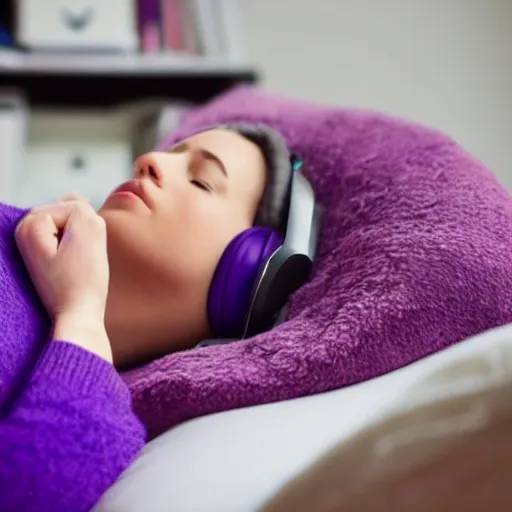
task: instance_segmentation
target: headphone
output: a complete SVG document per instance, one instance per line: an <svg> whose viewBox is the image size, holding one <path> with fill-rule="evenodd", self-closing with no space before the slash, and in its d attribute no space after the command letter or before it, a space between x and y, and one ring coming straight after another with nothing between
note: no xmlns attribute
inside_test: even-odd
<svg viewBox="0 0 512 512"><path fill-rule="evenodd" d="M319 228L320 211L315 202L313 189L302 172L303 161L292 154L290 163L291 171L288 212L284 236L276 229L256 226L241 232L230 242L224 251L214 273L209 289L207 305L208 318L216 339L222 338L226 340L243 339L271 329L275 324L282 309L291 295L306 282L310 275L315 254Z"/></svg>

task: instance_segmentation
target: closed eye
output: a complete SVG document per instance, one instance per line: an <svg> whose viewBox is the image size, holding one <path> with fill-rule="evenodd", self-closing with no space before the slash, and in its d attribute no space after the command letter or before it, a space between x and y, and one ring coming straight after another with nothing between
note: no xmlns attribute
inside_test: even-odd
<svg viewBox="0 0 512 512"><path fill-rule="evenodd" d="M210 186L205 182L199 180L195 180L195 179L190 181L193 185L207 192L211 192L212 190Z"/></svg>

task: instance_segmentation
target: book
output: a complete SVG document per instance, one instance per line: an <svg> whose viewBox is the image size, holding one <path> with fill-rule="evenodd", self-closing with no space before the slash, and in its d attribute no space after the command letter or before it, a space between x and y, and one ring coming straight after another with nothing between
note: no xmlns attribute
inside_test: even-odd
<svg viewBox="0 0 512 512"><path fill-rule="evenodd" d="M223 45L219 15L217 11L218 7L212 0L190 0L196 27L199 50L202 55L213 57L218 57L222 56L223 50Z"/></svg>
<svg viewBox="0 0 512 512"><path fill-rule="evenodd" d="M156 53L161 51L163 45L160 20L160 7L159 0L138 0L138 23L140 44L140 48L143 53Z"/></svg>
<svg viewBox="0 0 512 512"><path fill-rule="evenodd" d="M160 0L161 27L163 42L163 49L166 51L183 51L187 49L183 31L183 7L180 2L180 0Z"/></svg>
<svg viewBox="0 0 512 512"><path fill-rule="evenodd" d="M13 46L14 43L12 37L5 27L0 23L0 47L9 47Z"/></svg>
<svg viewBox="0 0 512 512"><path fill-rule="evenodd" d="M178 0L181 8L180 11L181 15L183 35L185 46L187 52L195 55L200 53L198 42L197 26L193 6L192 0Z"/></svg>

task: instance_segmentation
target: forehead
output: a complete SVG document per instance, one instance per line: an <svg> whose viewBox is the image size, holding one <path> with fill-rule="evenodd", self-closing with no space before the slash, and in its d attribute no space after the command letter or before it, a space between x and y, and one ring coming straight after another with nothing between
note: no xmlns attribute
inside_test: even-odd
<svg viewBox="0 0 512 512"><path fill-rule="evenodd" d="M246 153L253 155L260 150L254 143L237 133L226 129L210 129L190 136L179 144L185 144L190 147L200 147L204 149L215 149L224 151L228 154L232 153L236 155Z"/></svg>
<svg viewBox="0 0 512 512"><path fill-rule="evenodd" d="M244 179L249 179L253 178L258 181L265 179L266 171L265 161L262 153L258 145L236 132L226 129L211 129L193 135L179 143L188 149L200 149L207 150L213 153L222 160L224 164L230 172L230 177L234 174L239 175Z"/></svg>

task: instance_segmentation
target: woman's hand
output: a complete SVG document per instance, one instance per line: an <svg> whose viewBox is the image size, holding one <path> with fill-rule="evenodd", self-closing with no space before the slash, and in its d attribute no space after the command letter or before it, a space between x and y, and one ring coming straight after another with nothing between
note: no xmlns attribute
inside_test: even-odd
<svg viewBox="0 0 512 512"><path fill-rule="evenodd" d="M81 346L112 362L112 354L105 328L104 320L109 280L105 222L85 200L73 198L49 205L35 208L21 220L16 229L15 238L23 259L36 289L54 324L54 339L62 339Z"/></svg>

